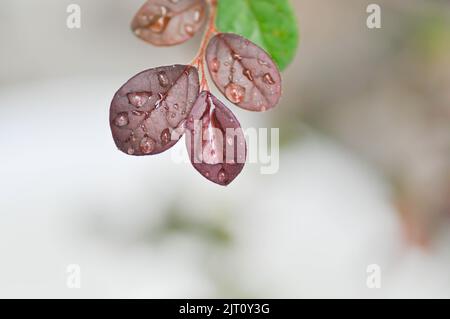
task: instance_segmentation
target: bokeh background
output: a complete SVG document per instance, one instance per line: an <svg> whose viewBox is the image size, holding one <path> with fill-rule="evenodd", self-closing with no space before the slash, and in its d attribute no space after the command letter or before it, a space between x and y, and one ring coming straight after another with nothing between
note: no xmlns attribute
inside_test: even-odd
<svg viewBox="0 0 450 319"><path fill-rule="evenodd" d="M109 103L116 89L127 79L141 70L156 66L188 62L194 57L201 36L175 49L153 47L133 37L128 24L143 0L76 0L82 11L82 26L80 30L66 28L66 9L72 0L3 0L0 12L0 161L0 297L194 298L239 297L297 298L324 297L390 298L399 297L450 297L450 2L434 0L293 0L302 35L296 60L284 73L284 96L278 108L263 114L248 113L230 105L244 127L279 127L281 138L280 171L273 175L261 175L259 164L250 164L228 189L210 184L187 163L173 163L171 151L151 158L130 158L116 150L108 126ZM382 6L382 29L370 31L366 26L366 6L372 1ZM366 284L368 264L381 266L381 289L369 289ZM67 288L67 265L78 264L81 268L81 289ZM174 151L183 152L183 142Z"/></svg>

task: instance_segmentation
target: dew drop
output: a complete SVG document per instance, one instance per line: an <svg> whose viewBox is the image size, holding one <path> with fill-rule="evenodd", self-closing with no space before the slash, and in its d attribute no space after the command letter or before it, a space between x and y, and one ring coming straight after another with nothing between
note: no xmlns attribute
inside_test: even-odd
<svg viewBox="0 0 450 319"><path fill-rule="evenodd" d="M199 22L201 17L201 13L200 10L196 10L194 13L194 20L195 22Z"/></svg>
<svg viewBox="0 0 450 319"><path fill-rule="evenodd" d="M271 85L275 84L275 82L271 75L268 73L266 73L263 77L263 81L268 84Z"/></svg>
<svg viewBox="0 0 450 319"><path fill-rule="evenodd" d="M194 35L194 29L192 25L188 24L186 24L184 28L187 34L191 36Z"/></svg>
<svg viewBox="0 0 450 319"><path fill-rule="evenodd" d="M244 98L245 94L245 88L235 83L229 83L225 88L225 94L226 96L231 102L236 104L242 102Z"/></svg>
<svg viewBox="0 0 450 319"><path fill-rule="evenodd" d="M136 140L136 138L134 134L134 131L132 131L130 135L127 139L126 142L129 143L130 141L134 143Z"/></svg>
<svg viewBox="0 0 450 319"><path fill-rule="evenodd" d="M168 11L167 7L163 6L160 7L161 13L162 16L166 16L168 12Z"/></svg>
<svg viewBox="0 0 450 319"><path fill-rule="evenodd" d="M244 68L243 73L250 81L253 81L254 80L253 75L251 71L252 70L246 69L245 69Z"/></svg>
<svg viewBox="0 0 450 319"><path fill-rule="evenodd" d="M239 54L235 53L232 54L233 59L238 60L236 61L241 61L242 59L242 58Z"/></svg>
<svg viewBox="0 0 450 319"><path fill-rule="evenodd" d="M144 123L140 125L140 129L141 128L143 132L147 132L147 128L145 124Z"/></svg>
<svg viewBox="0 0 450 319"><path fill-rule="evenodd" d="M129 103L138 108L144 106L152 95L152 93L150 92L134 92L132 93L128 93L127 95Z"/></svg>
<svg viewBox="0 0 450 319"><path fill-rule="evenodd" d="M148 15L144 14L140 15L139 15L137 19L138 19L138 22L140 26L144 26L144 27L148 25L150 23L150 19Z"/></svg>
<svg viewBox="0 0 450 319"><path fill-rule="evenodd" d="M213 58L211 62L210 68L213 73L217 73L219 71L220 67L220 63L218 59L217 58Z"/></svg>
<svg viewBox="0 0 450 319"><path fill-rule="evenodd" d="M135 152L134 148L130 146L127 151L127 152L129 155L133 155Z"/></svg>
<svg viewBox="0 0 450 319"><path fill-rule="evenodd" d="M224 169L221 169L218 173L218 177L217 175L218 180L220 183L224 183L226 181L227 177L227 175Z"/></svg>
<svg viewBox="0 0 450 319"><path fill-rule="evenodd" d="M160 137L162 144L165 145L169 143L171 139L171 134L169 129L167 128L163 130Z"/></svg>
<svg viewBox="0 0 450 319"><path fill-rule="evenodd" d="M140 148L141 152L145 154L149 154L152 153L155 148L156 144L150 137L145 137L141 140L140 144Z"/></svg>
<svg viewBox="0 0 450 319"><path fill-rule="evenodd" d="M157 75L159 83L162 87L167 87L169 84L169 79L166 73L167 72L161 71L163 72L159 72Z"/></svg>
<svg viewBox="0 0 450 319"><path fill-rule="evenodd" d="M119 113L114 120L114 124L119 127L122 127L128 125L129 121L128 117L128 113L124 112L120 113Z"/></svg>
<svg viewBox="0 0 450 319"><path fill-rule="evenodd" d="M165 30L167 26L170 21L170 17L167 16L168 11L166 7L162 6L161 9L161 13L162 14L153 16L147 27L151 31L155 33L161 33Z"/></svg>
<svg viewBox="0 0 450 319"><path fill-rule="evenodd" d="M261 65L266 66L268 66L268 63L265 61L261 59L258 59L258 63Z"/></svg>
<svg viewBox="0 0 450 319"><path fill-rule="evenodd" d="M133 110L132 113L133 115L138 116L142 116L146 114L145 112L136 110Z"/></svg>

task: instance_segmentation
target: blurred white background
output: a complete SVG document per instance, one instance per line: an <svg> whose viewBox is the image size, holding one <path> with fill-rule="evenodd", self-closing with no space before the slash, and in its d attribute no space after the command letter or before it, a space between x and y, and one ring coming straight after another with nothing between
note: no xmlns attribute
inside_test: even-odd
<svg viewBox="0 0 450 319"><path fill-rule="evenodd" d="M214 185L202 177L187 163L173 164L170 151L158 156L143 158L128 157L115 148L109 129L109 104L115 91L131 76L147 68L177 63L188 63L195 55L200 36L177 48L155 48L135 38L128 27L132 17L143 1L119 1L3 0L0 15L0 117L2 121L0 128L0 297L194 298L241 297L297 298L302 297L450 297L450 237L448 216L440 219L424 245L408 238L409 219L398 212L396 185L390 177L391 167L401 166L407 159L392 156L387 127L380 130L378 144L371 144L372 135L365 135L364 114L352 119L355 112L338 104L355 105L360 110L374 101L384 101L370 82L374 77L374 70L388 68L398 60L397 37L404 31L399 17L409 21L425 9L448 13L448 4L438 1L382 1L386 27L371 34L365 26L367 1L341 1L321 0L293 1L301 29L301 43L296 60L284 73L284 95L282 104L273 111L262 114L249 113L231 106L244 128L280 126L283 145L280 157L280 171L274 175L261 175L257 164L248 164L242 173L227 189ZM80 4L82 12L82 26L80 30L66 28L66 7L71 3ZM366 268L372 264L381 266L381 289L368 289ZM380 107L394 101L418 100L412 93L418 90L398 90L396 84L404 81L394 78L389 86L397 94ZM76 263L81 269L81 289L69 289L67 267ZM348 114L346 124L334 124L339 114ZM438 69L446 76L449 69L445 59ZM333 114L332 121L321 119L324 114ZM180 142L174 151L183 151L184 143ZM430 94L438 96L433 87ZM320 110L320 116L310 109ZM433 191L435 184L427 184Z"/></svg>

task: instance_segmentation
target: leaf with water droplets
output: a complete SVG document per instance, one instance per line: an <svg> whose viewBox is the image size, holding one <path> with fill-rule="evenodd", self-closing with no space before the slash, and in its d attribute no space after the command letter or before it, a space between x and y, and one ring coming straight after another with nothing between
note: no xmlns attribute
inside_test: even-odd
<svg viewBox="0 0 450 319"><path fill-rule="evenodd" d="M245 109L252 111L265 111L272 108L277 105L281 95L281 75L276 65L265 51L250 41L236 34L218 34L210 40L206 53L206 60L212 79L220 91L233 103Z"/></svg>
<svg viewBox="0 0 450 319"><path fill-rule="evenodd" d="M197 69L191 66L181 65L172 65L146 70L133 77L118 90L111 103L110 112L110 124L114 141L120 150L130 155L151 155L163 152L176 144L183 132L186 118L190 112L199 92L199 79Z"/></svg>
<svg viewBox="0 0 450 319"><path fill-rule="evenodd" d="M191 162L196 170L209 180L220 185L225 186L231 183L241 172L245 164L247 151L245 138L239 122L233 114L227 107L208 91L202 91L199 96L193 107L190 115L186 123L187 134L186 135L186 144Z"/></svg>
<svg viewBox="0 0 450 319"><path fill-rule="evenodd" d="M285 69L295 56L299 40L297 21L289 0L218 0L217 28L222 32L236 33L249 39L268 51L281 70Z"/></svg>
<svg viewBox="0 0 450 319"><path fill-rule="evenodd" d="M206 4L205 0L148 0L140 9L137 13L132 22L131 27L135 34L143 40L157 46L169 46L182 43L190 39L201 27L205 20L205 10Z"/></svg>

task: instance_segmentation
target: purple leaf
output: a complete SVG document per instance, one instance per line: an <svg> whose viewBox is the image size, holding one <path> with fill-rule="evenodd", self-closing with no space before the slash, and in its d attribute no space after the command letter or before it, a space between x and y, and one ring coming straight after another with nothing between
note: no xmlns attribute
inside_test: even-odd
<svg viewBox="0 0 450 319"><path fill-rule="evenodd" d="M247 151L245 138L239 122L233 114L227 107L208 91L202 91L199 96L193 107L186 125L187 132L186 137L186 144L191 162L196 170L209 180L220 185L225 186L231 183L242 170L245 164Z"/></svg>
<svg viewBox="0 0 450 319"><path fill-rule="evenodd" d="M245 109L252 111L265 111L272 108L277 105L281 95L281 78L280 73L276 65L267 53L255 44L248 40L238 35L229 33L221 33L212 38L208 45L206 53L206 60L211 77L218 88L231 102Z"/></svg>
<svg viewBox="0 0 450 319"><path fill-rule="evenodd" d="M118 90L111 103L110 112L110 124L114 141L120 150L130 155L151 155L163 152L176 144L182 134L186 117L188 116L199 93L199 79L197 69L191 66L181 65L173 65L146 70L133 77Z"/></svg>
<svg viewBox="0 0 450 319"><path fill-rule="evenodd" d="M205 0L148 0L140 9L137 13L132 22L131 27L135 34L143 40L157 46L169 46L179 44L188 40L193 37L196 32L201 28L205 20L205 10L206 4Z"/></svg>

